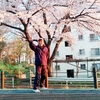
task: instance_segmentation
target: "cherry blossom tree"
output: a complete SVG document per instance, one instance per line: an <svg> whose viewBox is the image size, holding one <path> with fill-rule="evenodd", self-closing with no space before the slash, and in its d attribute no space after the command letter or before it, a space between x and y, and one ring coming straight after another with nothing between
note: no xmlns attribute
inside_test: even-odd
<svg viewBox="0 0 100 100"><path fill-rule="evenodd" d="M41 37L45 38L45 43L47 46L50 53L49 54L48 67L49 69L52 67L50 67L52 62L55 57L57 51L61 42L64 40L68 41L68 42L71 46L74 42L75 35L73 35L73 31L74 29L74 33L80 33L82 34L86 32L86 30L91 32L91 31L99 35L100 35L100 28L99 30L100 22L100 1L98 0L0 0L0 25L3 26L11 28L10 32L11 31L14 32L16 34L21 36L27 40L31 39L32 37L33 41ZM55 41L55 46L52 51L54 52L50 52L50 47L53 41L54 43ZM49 75L50 77L50 72L51 70L49 70Z"/></svg>

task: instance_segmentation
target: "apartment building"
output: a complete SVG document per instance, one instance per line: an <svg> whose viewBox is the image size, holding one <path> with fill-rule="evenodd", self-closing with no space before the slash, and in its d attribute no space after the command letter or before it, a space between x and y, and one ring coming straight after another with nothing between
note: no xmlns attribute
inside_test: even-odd
<svg viewBox="0 0 100 100"><path fill-rule="evenodd" d="M85 35L80 34L76 36L77 40L73 46L73 49L69 46L67 41L63 41L60 46L57 52L55 59L58 62L53 62L52 67L53 76L62 77L92 77L93 75L92 71L94 66L95 67L96 67L99 72L100 68L100 60L99 62L100 56L100 37L98 35L90 33L91 34L83 34Z"/></svg>

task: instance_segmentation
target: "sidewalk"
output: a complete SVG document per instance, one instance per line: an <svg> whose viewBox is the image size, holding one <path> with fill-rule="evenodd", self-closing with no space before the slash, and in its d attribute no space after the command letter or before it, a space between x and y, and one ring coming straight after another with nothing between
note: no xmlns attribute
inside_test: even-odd
<svg viewBox="0 0 100 100"><path fill-rule="evenodd" d="M41 92L39 93L48 94L54 94L52 93L60 94L58 93L64 94L62 93L66 94L64 93L71 94L77 94L81 93L79 94L83 93L81 94L85 93L86 95L86 93L91 94L100 94L100 89L48 89L46 90L40 90ZM32 89L0 89L0 94L20 94L25 93L23 94L33 93Z"/></svg>
<svg viewBox="0 0 100 100"><path fill-rule="evenodd" d="M98 89L75 89L77 90L73 89L55 89L41 90L41 92L39 93L33 93L32 89L2 89L4 90L0 90L0 100L100 100L100 90Z"/></svg>

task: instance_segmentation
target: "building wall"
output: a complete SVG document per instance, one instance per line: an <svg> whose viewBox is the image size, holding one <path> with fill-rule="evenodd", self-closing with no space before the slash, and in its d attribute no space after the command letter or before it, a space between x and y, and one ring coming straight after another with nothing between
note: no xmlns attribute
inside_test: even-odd
<svg viewBox="0 0 100 100"><path fill-rule="evenodd" d="M73 46L73 49L70 48L72 47L65 47L65 41L62 42L60 46L58 51L59 53L59 55L55 57L56 60L61 59L59 60L64 60L66 59L66 55L72 55L73 57L73 59L98 59L100 58L100 54L99 51L100 53L99 47L100 49L100 39L96 34L93 38L93 36L90 37L90 34L84 34L82 38L82 39L79 40L78 37L79 39L79 35L75 36L77 37L77 40ZM68 77L67 74L67 70L74 70L74 77L91 77L93 76L92 72L93 66L92 64L96 64L96 68L97 66L99 70L100 65L100 61L86 61L84 62L80 62L78 63L74 62L70 62L70 64L68 63L57 63L57 64L53 62L52 68L53 72L54 77L55 76L59 76ZM55 68L55 66L60 66L60 68L58 69ZM80 50L81 50L85 51L81 53ZM78 70L78 74L77 76L77 72ZM92 53L91 51L92 48ZM96 49L98 50L93 50ZM91 37L91 41L90 39Z"/></svg>

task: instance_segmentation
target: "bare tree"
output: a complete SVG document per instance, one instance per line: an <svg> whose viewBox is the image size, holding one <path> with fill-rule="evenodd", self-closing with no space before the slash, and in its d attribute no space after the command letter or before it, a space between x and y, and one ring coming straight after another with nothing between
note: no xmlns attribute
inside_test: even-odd
<svg viewBox="0 0 100 100"><path fill-rule="evenodd" d="M4 32L6 31L0 28L0 60L2 60L2 52L5 46L6 46L6 42L4 40Z"/></svg>
<svg viewBox="0 0 100 100"><path fill-rule="evenodd" d="M2 52L6 44L4 41L0 41L0 60L2 60Z"/></svg>
<svg viewBox="0 0 100 100"><path fill-rule="evenodd" d="M23 61L27 62L28 64L28 60L32 59L33 55L32 52L28 46L28 43L22 39L18 37L16 39L9 42L7 44L4 51L5 51L5 57L8 63L15 64L17 61L17 63L21 63L21 57L24 57Z"/></svg>
<svg viewBox="0 0 100 100"><path fill-rule="evenodd" d="M10 30L15 32L16 29L16 34L21 35L24 38L29 39L32 37L33 40L35 40L40 37L42 37L46 39L46 41L45 42L50 52L50 47L52 42L55 41L55 46L53 49L52 47L53 51L50 55L49 53L48 67L49 69L52 62L55 57L57 51L59 47L59 46L63 39L67 40L70 45L72 45L74 41L73 36L73 32L70 30L75 30L74 33L81 32L79 33L83 33L88 32L85 30L91 31L99 35L100 35L100 31L99 27L100 23L100 1L98 0L1 0L0 3L0 19L1 25L11 28L12 28L12 30ZM52 70L49 70L49 77L50 75L50 71Z"/></svg>

